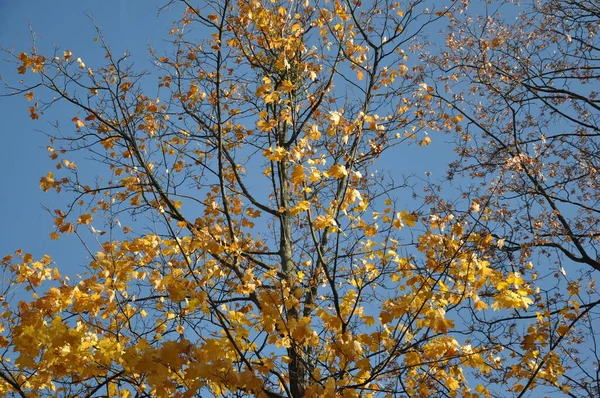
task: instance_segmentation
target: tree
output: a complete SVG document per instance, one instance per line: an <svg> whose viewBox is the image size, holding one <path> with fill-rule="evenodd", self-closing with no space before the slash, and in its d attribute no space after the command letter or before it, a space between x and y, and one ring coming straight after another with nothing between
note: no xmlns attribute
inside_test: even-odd
<svg viewBox="0 0 600 398"><path fill-rule="evenodd" d="M467 212L429 214L428 203L410 207L413 196L408 183L377 172L394 146L430 143L426 129L437 128L460 133L466 112L452 116L436 111L440 93L424 82L426 67L417 58L429 45L423 34L435 23L456 21L457 3L437 9L421 0L404 3L378 1L364 5L359 2L215 1L198 6L185 0L169 2L172 7L183 6L182 15L170 33L172 53L151 52L157 68L153 75L133 70L128 54L117 58L99 32L98 39L107 65L89 65L65 48L45 57L35 49L13 55L24 83L8 85L9 95L23 95L34 103L29 109L34 120L60 101L73 107L73 132L55 132L48 149L59 170L41 178L40 188L72 193L74 200L67 209L56 209L52 238L75 233L85 243L92 260L78 279L61 275L48 256L37 261L22 250L1 260L11 275L3 304L0 375L2 395L115 396L261 396L268 397L449 396L495 396L494 386L517 380L501 391L522 394L544 384L567 391L558 346L550 339L570 335L573 325L594 307L562 307L550 334L519 330L506 337L503 330L515 319L529 320L529 305L551 311L536 295L536 277L531 270L507 267L505 258L515 251L516 239L495 237L497 230L482 228L483 214L499 211L480 198ZM82 151L103 170L97 180L79 171L73 159ZM542 337L550 340L546 355L536 363L534 349ZM17 301L15 291L33 291L32 299ZM496 314L509 319L484 326ZM467 120L485 124L483 114ZM513 355L521 345L528 355Z"/></svg>
<svg viewBox="0 0 600 398"><path fill-rule="evenodd" d="M535 301L541 316L534 322L528 321L529 314L517 314L509 323L495 319L476 319L482 328L497 330L494 325L523 325L528 331L523 341L506 339L504 345L513 347L515 356L533 358L535 372L542 372L546 361L561 362L563 383L555 384L571 396L598 396L598 347L595 340L599 299L594 277L599 270L600 182L598 174L600 162L598 82L600 78L600 41L597 34L600 21L600 8L597 2L572 0L548 0L515 5L504 1L490 2L481 14L454 13L446 33L446 47L431 58L439 88L432 95L467 121L464 129L455 136L459 158L451 167L449 179L467 175L476 183L461 188L470 202L481 208L481 216L474 219L480 234L491 234L499 243L490 249L489 255L495 269L515 269L536 275L541 292L536 295ZM585 344L583 350L593 352L590 356L573 347L573 341ZM527 386L536 382L529 376ZM544 265L532 267L531 261ZM545 376L556 381L555 374Z"/></svg>

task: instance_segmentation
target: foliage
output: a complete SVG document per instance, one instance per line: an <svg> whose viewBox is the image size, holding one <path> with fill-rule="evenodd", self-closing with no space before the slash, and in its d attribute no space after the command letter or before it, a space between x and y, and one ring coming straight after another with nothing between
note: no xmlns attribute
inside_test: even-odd
<svg viewBox="0 0 600 398"><path fill-rule="evenodd" d="M449 23L443 55L428 59L437 67L438 89L432 95L466 119L465 129L455 138L459 159L451 167L450 178L468 175L475 183L460 187L469 201L481 209L482 216L475 220L477 233L492 235L500 243L489 254L494 269L518 269L534 276L541 291L535 297L539 319L533 324L527 314L517 314L506 324L528 329L522 341L505 338L503 345L512 349L516 358L532 358L534 373L543 373L548 361L560 363L563 391L569 391L569 395L586 397L598 395L596 370L598 366L596 345L593 340L596 333L598 294L594 275L600 270L599 255L599 154L598 93L600 42L597 34L600 21L600 9L596 1L550 0L543 2L533 2L522 9L509 3L492 2L481 15L457 16ZM497 319L481 321L481 327L501 336ZM589 356L572 345L584 341L593 354ZM560 387L557 373L540 377ZM529 388L537 382L531 377L524 386ZM577 332L571 333L575 323Z"/></svg>
<svg viewBox="0 0 600 398"><path fill-rule="evenodd" d="M587 84L597 77L597 5L556 0L528 7L512 26L494 12L476 24L466 3L428 4L423 1L323 1L319 2L222 0L195 5L185 0L169 3L183 13L170 32L171 53L150 52L157 69L151 74L134 70L127 54L118 58L97 32L107 65L88 65L66 48L45 57L36 49L12 55L25 82L7 86L11 95L26 95L31 119L37 119L59 101L73 108L71 133L55 133L47 150L59 169L40 178L41 190L71 193L74 199L69 208L54 210L53 240L73 233L83 240L92 260L78 277L62 275L48 255L39 260L20 250L1 261L10 276L5 285L1 331L0 396L192 396L333 397L404 396L491 397L542 391L593 396L597 375L584 368L592 362L578 351L586 337L593 336L594 308L599 301L591 273L598 268L597 99ZM463 173L482 183L454 202L431 185L419 204L420 192L382 172L399 146L429 144L432 129L455 135L460 159L451 168L451 179ZM437 52L423 33L448 24L446 46ZM80 151L97 163L93 177L78 169L74 159ZM580 263L581 275L574 280L547 266L554 262L558 268ZM564 132L546 131L559 124Z"/></svg>

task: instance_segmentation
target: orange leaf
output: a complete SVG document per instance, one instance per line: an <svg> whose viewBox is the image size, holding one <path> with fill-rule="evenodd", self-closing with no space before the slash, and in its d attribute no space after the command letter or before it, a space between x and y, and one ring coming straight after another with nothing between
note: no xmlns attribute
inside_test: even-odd
<svg viewBox="0 0 600 398"><path fill-rule="evenodd" d="M77 221L78 224L83 224L88 225L90 224L92 220L92 216L90 214L86 213L85 213L81 215L80 216Z"/></svg>
<svg viewBox="0 0 600 398"><path fill-rule="evenodd" d="M85 123L77 117L75 117L71 120L74 122L75 122L77 128L80 128L85 126Z"/></svg>
<svg viewBox="0 0 600 398"><path fill-rule="evenodd" d="M75 231L75 230L74 226L70 223L65 223L67 224L63 224L60 228L59 226L59 232L69 234Z"/></svg>
<svg viewBox="0 0 600 398"><path fill-rule="evenodd" d="M29 107L30 114L30 118L33 120L39 119L39 115L34 111L36 111L35 107Z"/></svg>

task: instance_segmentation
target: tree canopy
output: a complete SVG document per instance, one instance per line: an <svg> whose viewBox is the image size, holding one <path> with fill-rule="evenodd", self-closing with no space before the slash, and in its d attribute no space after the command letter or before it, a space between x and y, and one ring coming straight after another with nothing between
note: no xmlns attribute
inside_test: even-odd
<svg viewBox="0 0 600 398"><path fill-rule="evenodd" d="M4 275L0 324L0 396L163 397L452 397L597 396L600 383L597 338L599 294L594 280L600 268L600 102L598 98L600 71L600 5L588 0L550 0L526 2L303 0L170 0L162 8L158 18L177 18L167 36L168 50L149 48L154 70L138 70L131 54L115 54L98 27L94 42L105 63L93 65L66 47L44 55L37 47L2 51L15 65L14 76L2 76L5 96L25 97L31 119L45 119L59 106L71 111L69 127L51 129L47 150L57 167L40 178L40 188L69 197L70 205L53 211L50 239L78 237L90 258L75 276L47 255L36 259L23 248L1 259ZM435 164L437 154L426 147L434 140L450 141L442 147L456 154L444 179L415 177L398 153L411 145ZM81 161L95 172L85 173Z"/></svg>

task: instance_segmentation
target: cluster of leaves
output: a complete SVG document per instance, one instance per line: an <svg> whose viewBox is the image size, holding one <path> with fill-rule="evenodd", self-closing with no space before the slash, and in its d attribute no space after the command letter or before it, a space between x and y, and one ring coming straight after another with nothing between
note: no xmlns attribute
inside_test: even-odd
<svg viewBox="0 0 600 398"><path fill-rule="evenodd" d="M599 270L599 217L600 183L598 172L600 162L598 81L600 76L598 28L600 24L600 8L595 1L549 0L519 7L508 2L490 2L482 14L455 14L449 23L443 52L428 59L438 84L433 95L445 109L449 107L466 121L464 128L455 138L459 159L451 165L449 178L469 177L474 183L461 185L462 194L473 205L481 208L482 216L476 220L478 233L492 235L503 243L488 253L494 269L523 269L533 260L538 287L538 320L532 325L528 314L515 314L507 324L528 331L521 342L507 337L503 344L514 349L516 358L528 358L532 348L545 347L548 359L531 358L536 367L549 361L560 364L552 375L540 376L571 396L598 396L596 369L598 365L594 324L597 320L598 293L594 276ZM499 335L498 319L487 319L480 326ZM448 211L448 203L441 202L440 210ZM567 314L565 320L552 314ZM558 337L552 338L551 330L556 331Z"/></svg>
<svg viewBox="0 0 600 398"><path fill-rule="evenodd" d="M37 261L21 251L5 257L1 263L11 277L6 282L0 320L0 395L57 396L213 396L313 397L426 396L495 397L513 393L520 396L537 388L590 392L591 373L579 380L569 376L583 324L591 328L596 293L593 283L585 289L586 275L553 286L531 256L554 247L572 260L598 268L594 252L598 192L593 155L576 164L557 161L583 155L564 147L568 142L583 152L595 134L561 133L558 137L535 136L532 117L557 114L593 127L595 94L583 98L556 89L571 101L582 101L561 113L565 99L545 98L538 78L521 76L531 65L493 64L495 51L531 49L514 41L542 39L555 15L544 8L563 3L557 0L541 7L541 19L521 18L516 24L533 31L528 37L496 24L491 16L483 29L490 38L469 31L466 4L451 2L436 10L423 2L228 0L204 3L200 8L186 0L171 1L182 7L182 15L170 32L172 53L152 53L157 67L158 97L147 96L145 73L135 72L126 55L117 59L100 35L100 47L105 52L106 66L89 67L67 49L45 58L34 49L14 55L19 72L36 83L8 87L31 102L30 114L35 120L60 99L74 107L73 133L54 137L48 149L51 158L58 160L56 175L52 171L40 180L42 190L68 191L76 198L68 209L55 210L53 240L65 234L78 234L92 257L86 269L76 278L61 275L48 256ZM425 130L438 129L458 136L461 161L452 167L485 179L466 211L441 200L435 190L424 199L431 209L410 207L408 184L396 183L377 172L397 145L426 145L431 141ZM427 26L448 22L448 49L439 60L425 52ZM83 151L101 166L103 177L93 181L66 157ZM571 219L555 207L558 202L580 207ZM450 94L469 83L473 101L467 94L449 95L435 86L443 83ZM543 100L545 106L527 107L523 116L512 105ZM505 201L510 194L525 203L515 211ZM478 95L485 95L486 107L477 104Z"/></svg>

